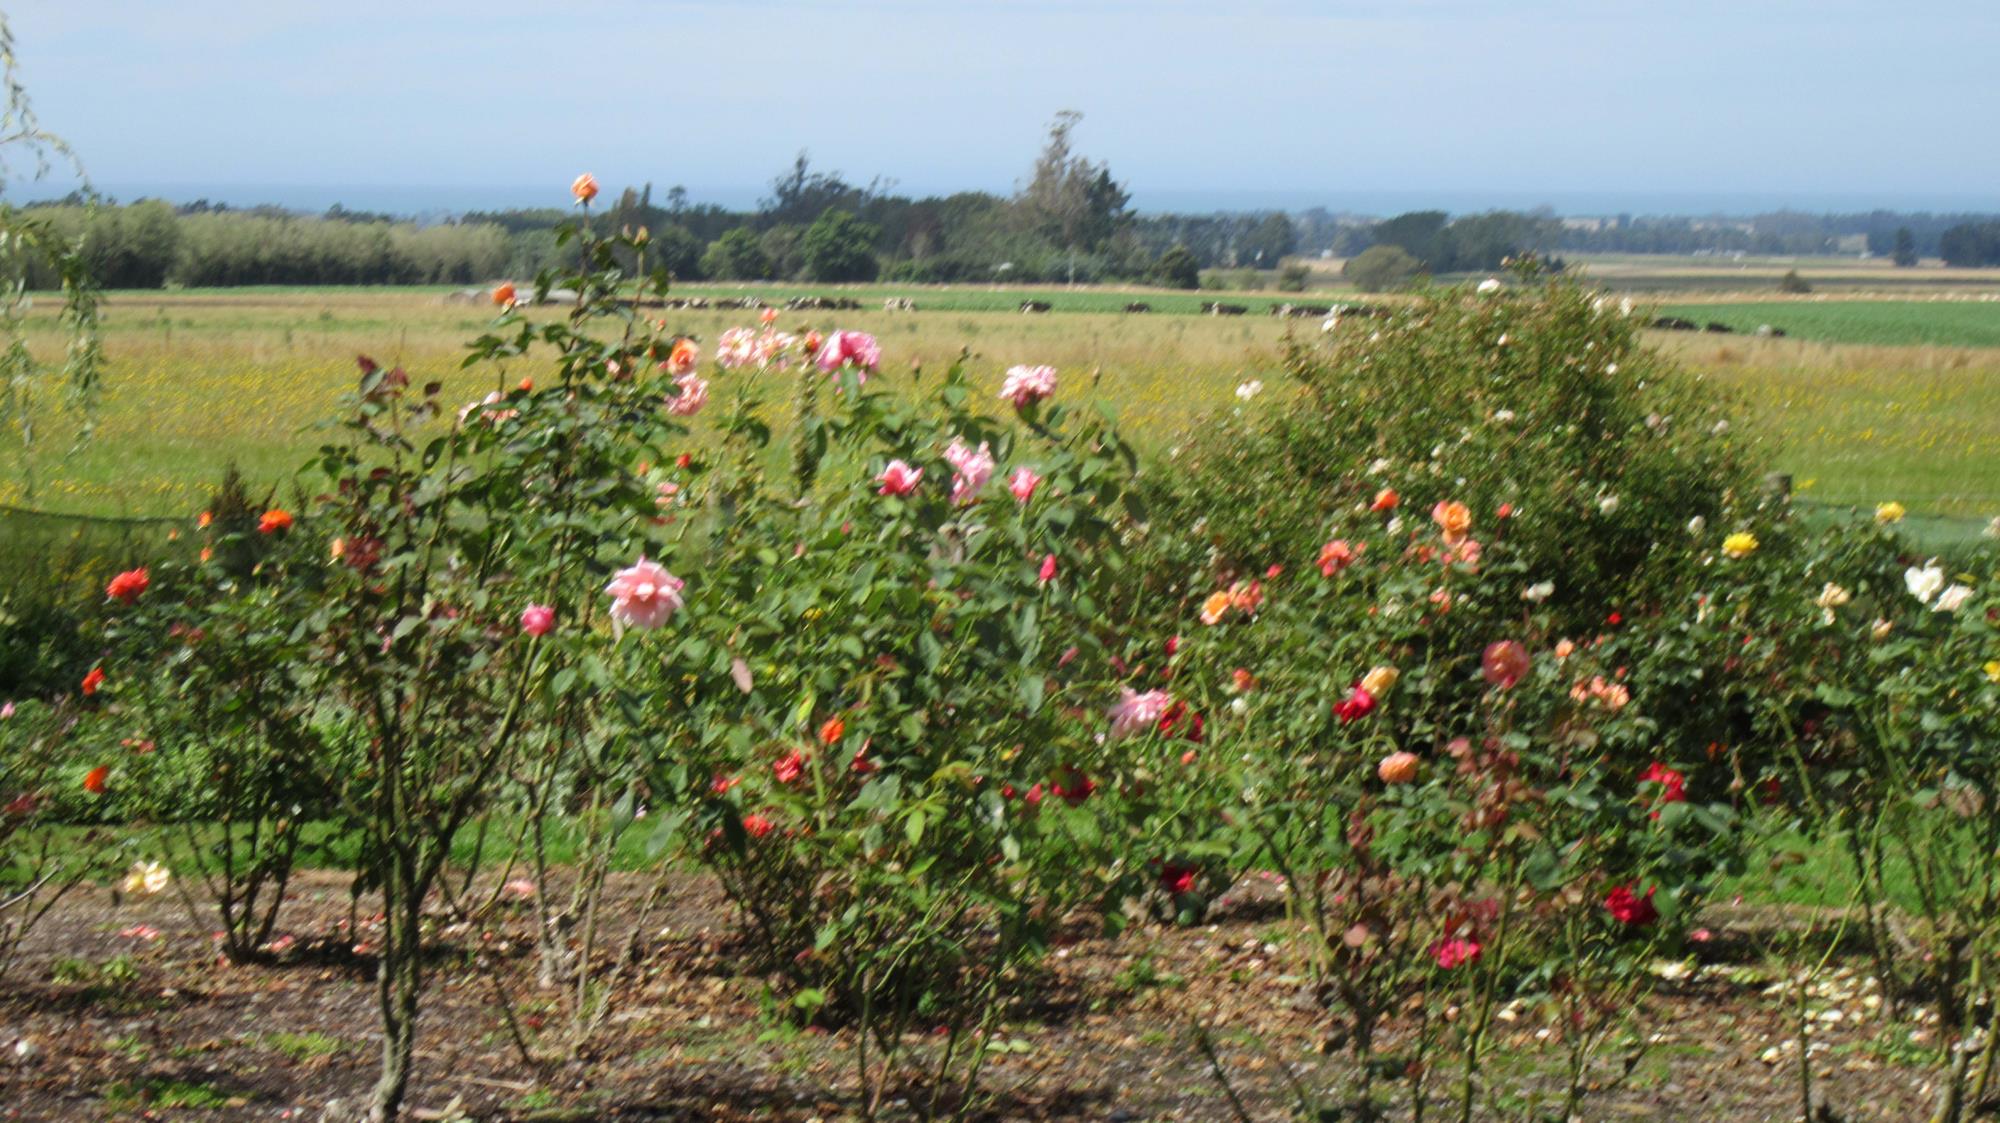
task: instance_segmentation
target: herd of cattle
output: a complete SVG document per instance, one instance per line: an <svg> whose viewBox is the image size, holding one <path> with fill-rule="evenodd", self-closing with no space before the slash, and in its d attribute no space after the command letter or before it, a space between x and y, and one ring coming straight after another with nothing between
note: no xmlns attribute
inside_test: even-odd
<svg viewBox="0 0 2000 1123"><path fill-rule="evenodd" d="M789 311L859 311L862 307L861 301L847 297L801 296L773 304L755 296L709 298L694 296L643 301L644 308L684 310L755 310L778 308ZM1388 314L1389 308L1363 304L1339 304L1327 305L1282 303L1270 305L1269 315L1282 318L1322 318L1335 314L1345 317L1376 317ZM1662 316L1649 322L1654 330L1732 334L1736 329L1715 320L1700 324L1686 318ZM1201 314L1217 316L1243 316L1251 310L1245 304L1205 302L1200 307ZM883 312L917 312L917 301L907 297L888 297L883 304ZM487 300L490 290L482 288L454 292L445 299L454 302L477 302ZM1054 310L1050 301L1026 299L1017 306L1020 313L1041 314ZM576 293L568 290L551 290L542 298L547 303L559 303L576 300ZM1122 306L1125 314L1144 314L1154 311L1150 303L1133 301ZM1786 330L1766 324L1751 333L1763 337L1786 337ZM532 303L535 297L529 293L524 300Z"/></svg>

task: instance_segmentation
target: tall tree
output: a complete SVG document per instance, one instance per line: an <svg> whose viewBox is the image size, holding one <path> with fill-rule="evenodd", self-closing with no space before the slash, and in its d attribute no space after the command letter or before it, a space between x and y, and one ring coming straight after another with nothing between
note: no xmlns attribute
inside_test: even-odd
<svg viewBox="0 0 2000 1123"><path fill-rule="evenodd" d="M1074 254L1096 249L1129 221L1129 196L1111 176L1107 166L1075 153L1071 135L1084 116L1075 110L1061 110L1052 121L1045 146L1036 161L1030 181L1017 198L1015 203L1032 228L1071 254L1070 275L1074 280Z"/></svg>
<svg viewBox="0 0 2000 1123"><path fill-rule="evenodd" d="M1893 253L1893 263L1899 267L1912 267L1918 263L1918 254L1913 233L1909 227L1903 226L1896 229Z"/></svg>

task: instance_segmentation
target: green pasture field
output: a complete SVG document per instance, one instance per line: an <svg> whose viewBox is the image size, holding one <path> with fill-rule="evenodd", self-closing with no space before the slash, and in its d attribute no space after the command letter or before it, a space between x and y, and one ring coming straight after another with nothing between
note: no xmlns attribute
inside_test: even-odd
<svg viewBox="0 0 2000 1123"><path fill-rule="evenodd" d="M1765 325L1785 330L1792 337L1835 343L1947 346L1989 348L2000 347L2000 297L1917 300L1817 300L1809 297L1786 300L1715 303L1674 303L1661 306L1658 313L1700 323L1721 322L1740 332L1752 332Z"/></svg>
<svg viewBox="0 0 2000 1123"><path fill-rule="evenodd" d="M48 437L26 458L12 433L0 438L0 503L71 513L138 517L198 512L225 463L234 459L255 480L276 489L325 436L314 428L355 384L357 353L446 382L448 401L470 400L535 370L461 370L464 345L493 322L491 307L449 299L453 289L277 289L111 293L104 309L104 344L109 361L95 439L72 453L61 417L43 428ZM1792 339L1658 332L1655 342L1741 400L1742 432L1769 444L1774 465L1793 474L1802 498L1867 507L1893 497L1918 514L1957 518L1946 537L1972 535L2000 504L2000 338L1989 337L1982 316L2000 322L2000 305L1926 300L1853 302L1774 301L1736 304L1670 303L1664 311L1694 319L1785 326ZM1053 363L1063 372L1065 394L1093 394L1111 403L1141 446L1165 452L1209 412L1237 408L1233 388L1252 377L1282 390L1281 346L1288 334L1315 335L1318 319L1185 315L1210 298L1260 307L1289 300L1327 304L1332 294L1228 294L875 285L689 287L702 295L851 295L864 309L845 313L783 313L780 327L852 327L881 336L887 378L906 378L913 362L935 371L969 347L973 378L994 384L1013 363ZM704 339L755 319L748 311L649 312ZM1895 340L1990 340L1993 346L1887 345ZM1029 297L1051 301L1055 314L1026 316L1012 309ZM31 342L52 358L62 340L38 326ZM918 312L883 312L888 296L911 296ZM1112 312L1133 299L1152 303L1158 315ZM36 471L32 497L23 485L24 463Z"/></svg>

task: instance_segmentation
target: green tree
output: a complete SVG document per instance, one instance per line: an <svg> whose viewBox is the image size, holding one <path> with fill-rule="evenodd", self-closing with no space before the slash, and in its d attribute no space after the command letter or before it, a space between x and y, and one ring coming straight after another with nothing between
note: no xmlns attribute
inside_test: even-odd
<svg viewBox="0 0 2000 1123"><path fill-rule="evenodd" d="M879 264L872 249L878 230L844 211L831 210L823 214L806 230L801 247L806 274L812 280L826 282L869 281L877 275Z"/></svg>
<svg viewBox="0 0 2000 1123"><path fill-rule="evenodd" d="M1191 290L1200 287L1200 269L1198 261L1186 245L1176 244L1163 254L1152 269L1152 279L1162 287Z"/></svg>
<svg viewBox="0 0 2000 1123"><path fill-rule="evenodd" d="M1107 166L1075 153L1070 136L1082 119L1082 113L1063 109L1051 124L1048 139L1036 162L1030 181L1015 201L1018 210L1032 228L1071 255L1070 273L1073 278L1075 254L1093 251L1129 222L1129 195L1112 179Z"/></svg>
<svg viewBox="0 0 2000 1123"><path fill-rule="evenodd" d="M1894 264L1899 267L1914 267L1919 261L1913 233L1908 226L1898 228L1896 232L1893 253Z"/></svg>
<svg viewBox="0 0 2000 1123"><path fill-rule="evenodd" d="M1812 286L1795 269L1789 271L1781 277L1778 283L1778 290L1783 293L1794 294L1803 294L1812 292Z"/></svg>
<svg viewBox="0 0 2000 1123"><path fill-rule="evenodd" d="M1242 261L1263 268L1276 268L1283 258L1295 251L1298 241L1296 231L1290 219L1283 212L1273 212L1258 223L1242 244Z"/></svg>
<svg viewBox="0 0 2000 1123"><path fill-rule="evenodd" d="M653 233L648 249L651 257L668 268L673 279L677 281L701 280L707 275L703 267L704 243L688 230L677 225L671 225Z"/></svg>
<svg viewBox="0 0 2000 1123"><path fill-rule="evenodd" d="M764 231L759 240L760 247L771 265L773 277L784 279L798 278L804 270L803 253L803 240L807 228L798 225L782 224Z"/></svg>
<svg viewBox="0 0 2000 1123"><path fill-rule="evenodd" d="M755 231L745 225L729 230L709 246L701 261L703 270L710 278L732 280L757 280L771 278L775 274L770 257L764 251Z"/></svg>
<svg viewBox="0 0 2000 1123"><path fill-rule="evenodd" d="M1426 267L1437 270L1439 260L1445 256L1445 230L1447 215L1442 211L1422 211L1403 214L1376 225L1372 232L1373 245L1397 247Z"/></svg>
<svg viewBox="0 0 2000 1123"><path fill-rule="evenodd" d="M1363 292L1380 292L1400 287L1407 283L1421 271L1423 263L1397 245L1375 245L1343 264L1342 275Z"/></svg>

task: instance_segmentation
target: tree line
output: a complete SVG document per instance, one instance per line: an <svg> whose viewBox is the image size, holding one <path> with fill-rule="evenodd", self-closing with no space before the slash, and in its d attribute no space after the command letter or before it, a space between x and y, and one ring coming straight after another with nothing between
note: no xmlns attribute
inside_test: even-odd
<svg viewBox="0 0 2000 1123"><path fill-rule="evenodd" d="M1858 248L1914 265L1920 256L1941 256L1953 264L2000 264L2000 225L1993 216L1874 213L1841 215L1769 214L1742 219L1618 216L1592 222L1564 220L1548 209L1451 215L1441 209L1410 212L1378 221L1326 210L1139 214L1109 167L1078 152L1074 136L1081 114L1058 113L1022 187L1009 196L979 190L912 198L879 179L863 184L815 167L804 151L772 181L756 207L736 209L692 201L685 187L633 186L601 202L592 221L600 234L644 227L652 237L647 252L679 280L952 283L1140 282L1193 289L1208 269L1278 270L1290 258L1325 255L1350 259L1349 276L1365 288L1392 287L1418 275L1493 271L1514 255L1576 252L1817 254ZM265 207L234 209L204 201L178 206L152 199L121 206L74 197L26 208L66 239L80 241L102 284L111 288L277 284L480 284L566 265L554 229L573 212L554 207L471 213L428 226L337 206L316 217ZM1306 270L1296 263L1280 277L1281 288L1303 286Z"/></svg>
<svg viewBox="0 0 2000 1123"><path fill-rule="evenodd" d="M265 285L480 283L503 272L513 252L507 232L487 224L453 223L426 226L366 216L353 220L336 211L322 218L299 216L268 208L229 210L204 204L178 208L156 199L124 205L89 205L75 201L26 209L64 240L79 245L99 284L112 289ZM53 280L30 269L30 287L46 287Z"/></svg>

